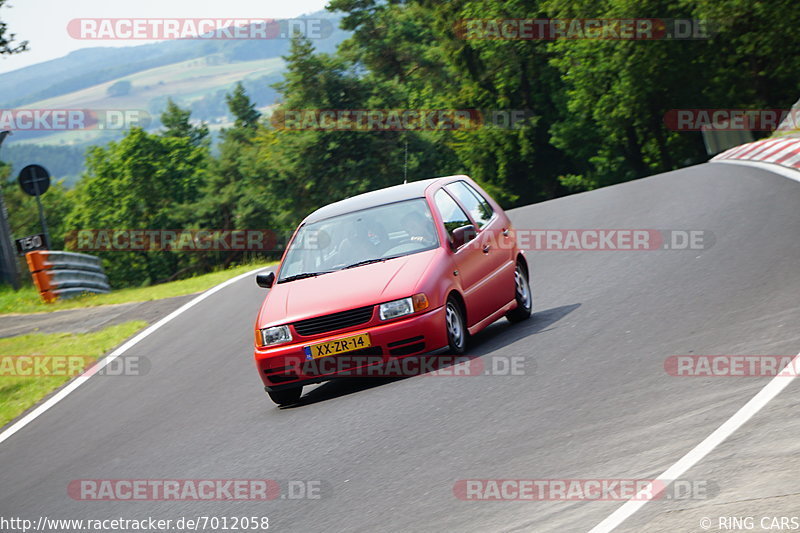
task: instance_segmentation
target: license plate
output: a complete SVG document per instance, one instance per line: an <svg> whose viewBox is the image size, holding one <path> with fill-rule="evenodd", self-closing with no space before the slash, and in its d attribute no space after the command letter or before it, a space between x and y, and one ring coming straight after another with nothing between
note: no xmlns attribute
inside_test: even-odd
<svg viewBox="0 0 800 533"><path fill-rule="evenodd" d="M309 360L370 347L371 345L369 334L362 334L325 342L304 347L306 359Z"/></svg>

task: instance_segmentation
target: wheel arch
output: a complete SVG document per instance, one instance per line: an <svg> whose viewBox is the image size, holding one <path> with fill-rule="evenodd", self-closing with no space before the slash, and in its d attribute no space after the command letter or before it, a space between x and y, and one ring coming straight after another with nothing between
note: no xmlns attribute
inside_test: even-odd
<svg viewBox="0 0 800 533"><path fill-rule="evenodd" d="M464 299L462 295L459 291L453 288L447 293L445 300L445 304L451 296L455 299L459 306L462 313L462 317L464 321L464 325L466 328L468 323L469 325L468 319L467 310Z"/></svg>

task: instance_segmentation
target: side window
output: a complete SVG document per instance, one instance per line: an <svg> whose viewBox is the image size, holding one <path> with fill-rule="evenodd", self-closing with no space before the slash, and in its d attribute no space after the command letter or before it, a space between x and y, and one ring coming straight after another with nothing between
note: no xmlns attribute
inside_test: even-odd
<svg viewBox="0 0 800 533"><path fill-rule="evenodd" d="M454 229L471 224L469 218L448 193L441 189L434 194L434 200L438 210L442 217L446 230L452 239Z"/></svg>
<svg viewBox="0 0 800 533"><path fill-rule="evenodd" d="M445 187L465 206L478 228L483 228L493 215L493 210L489 203L472 187L468 184L462 181L457 181Z"/></svg>

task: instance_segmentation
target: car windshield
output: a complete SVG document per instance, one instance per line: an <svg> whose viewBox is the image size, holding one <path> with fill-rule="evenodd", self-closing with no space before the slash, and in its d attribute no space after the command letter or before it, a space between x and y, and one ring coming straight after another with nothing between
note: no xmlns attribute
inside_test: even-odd
<svg viewBox="0 0 800 533"><path fill-rule="evenodd" d="M322 220L302 226L292 241L280 271L278 283L314 276L429 250L438 247L439 242L430 210L425 199L419 198L365 209Z"/></svg>

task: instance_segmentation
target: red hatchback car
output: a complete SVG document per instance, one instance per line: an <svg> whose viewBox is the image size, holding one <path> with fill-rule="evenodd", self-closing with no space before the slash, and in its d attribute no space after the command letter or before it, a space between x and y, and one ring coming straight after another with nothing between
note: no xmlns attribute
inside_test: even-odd
<svg viewBox="0 0 800 533"><path fill-rule="evenodd" d="M468 337L505 315L512 322L528 319L532 310L532 296L528 281L530 270L523 252L518 248L510 220L496 202L471 179L462 175L418 181L358 195L326 206L310 214L296 230L284 254L278 272L257 275L258 286L270 288L255 323L255 363L271 400L280 405L298 402L304 385L352 374L356 370L406 356L437 352L464 354Z"/></svg>

